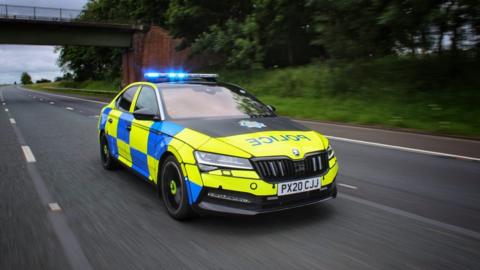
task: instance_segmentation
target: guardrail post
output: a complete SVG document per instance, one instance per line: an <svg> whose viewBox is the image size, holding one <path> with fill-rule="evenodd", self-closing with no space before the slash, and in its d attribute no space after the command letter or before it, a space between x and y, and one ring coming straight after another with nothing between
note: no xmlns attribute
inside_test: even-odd
<svg viewBox="0 0 480 270"><path fill-rule="evenodd" d="M33 11L34 19L36 19L36 7L33 7Z"/></svg>
<svg viewBox="0 0 480 270"><path fill-rule="evenodd" d="M62 20L62 9L60 8L59 10L60 16L59 20Z"/></svg>
<svg viewBox="0 0 480 270"><path fill-rule="evenodd" d="M7 19L8 17L8 5L5 5L6 15Z"/></svg>

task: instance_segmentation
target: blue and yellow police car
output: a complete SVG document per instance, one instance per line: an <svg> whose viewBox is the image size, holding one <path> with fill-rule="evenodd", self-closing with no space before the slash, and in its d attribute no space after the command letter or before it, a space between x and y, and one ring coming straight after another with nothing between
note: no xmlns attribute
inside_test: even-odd
<svg viewBox="0 0 480 270"><path fill-rule="evenodd" d="M184 219L203 211L248 215L278 211L317 203L336 197L337 191L335 180L338 169L337 160L327 138L320 134L286 118L277 116L273 107L264 104L238 85L217 82L217 74L163 73L150 72L145 74L146 81L130 84L102 109L98 124L101 159L104 168L110 170L121 164L131 169L155 185L168 213L175 219Z"/></svg>

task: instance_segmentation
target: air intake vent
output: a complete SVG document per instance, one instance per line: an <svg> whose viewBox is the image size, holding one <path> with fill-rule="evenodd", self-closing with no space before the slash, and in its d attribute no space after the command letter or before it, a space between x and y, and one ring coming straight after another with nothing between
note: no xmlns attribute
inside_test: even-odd
<svg viewBox="0 0 480 270"><path fill-rule="evenodd" d="M261 177L263 179L269 182L281 182L289 180L316 176L324 174L328 169L328 159L326 151L321 153L319 153L308 155L304 160L293 160L289 158L264 158L253 160L254 168Z"/></svg>

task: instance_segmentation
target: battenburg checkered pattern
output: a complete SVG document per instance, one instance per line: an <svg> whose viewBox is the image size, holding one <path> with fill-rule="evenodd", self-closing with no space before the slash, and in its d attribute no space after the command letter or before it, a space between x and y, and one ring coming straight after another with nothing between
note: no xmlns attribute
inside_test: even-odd
<svg viewBox="0 0 480 270"><path fill-rule="evenodd" d="M160 158L167 149L172 137L184 129L183 127L167 121L157 122L135 120L130 113L122 112L107 107L102 113L100 121L100 129L106 131L109 146L112 156L122 161L147 178L152 180L157 178L157 166ZM112 122L108 122L109 115Z"/></svg>

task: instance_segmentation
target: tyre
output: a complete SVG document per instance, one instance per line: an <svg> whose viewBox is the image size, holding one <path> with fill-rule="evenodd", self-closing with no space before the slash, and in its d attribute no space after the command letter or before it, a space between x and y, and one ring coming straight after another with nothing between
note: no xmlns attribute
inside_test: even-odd
<svg viewBox="0 0 480 270"><path fill-rule="evenodd" d="M160 190L166 209L170 216L178 220L184 220L193 216L193 211L188 201L188 193L185 180L179 163L173 156L169 156L162 162L160 177Z"/></svg>
<svg viewBox="0 0 480 270"><path fill-rule="evenodd" d="M112 170L117 168L118 164L114 157L111 154L110 148L108 144L107 138L105 134L102 134L100 138L100 153L102 164L103 167L108 170Z"/></svg>

